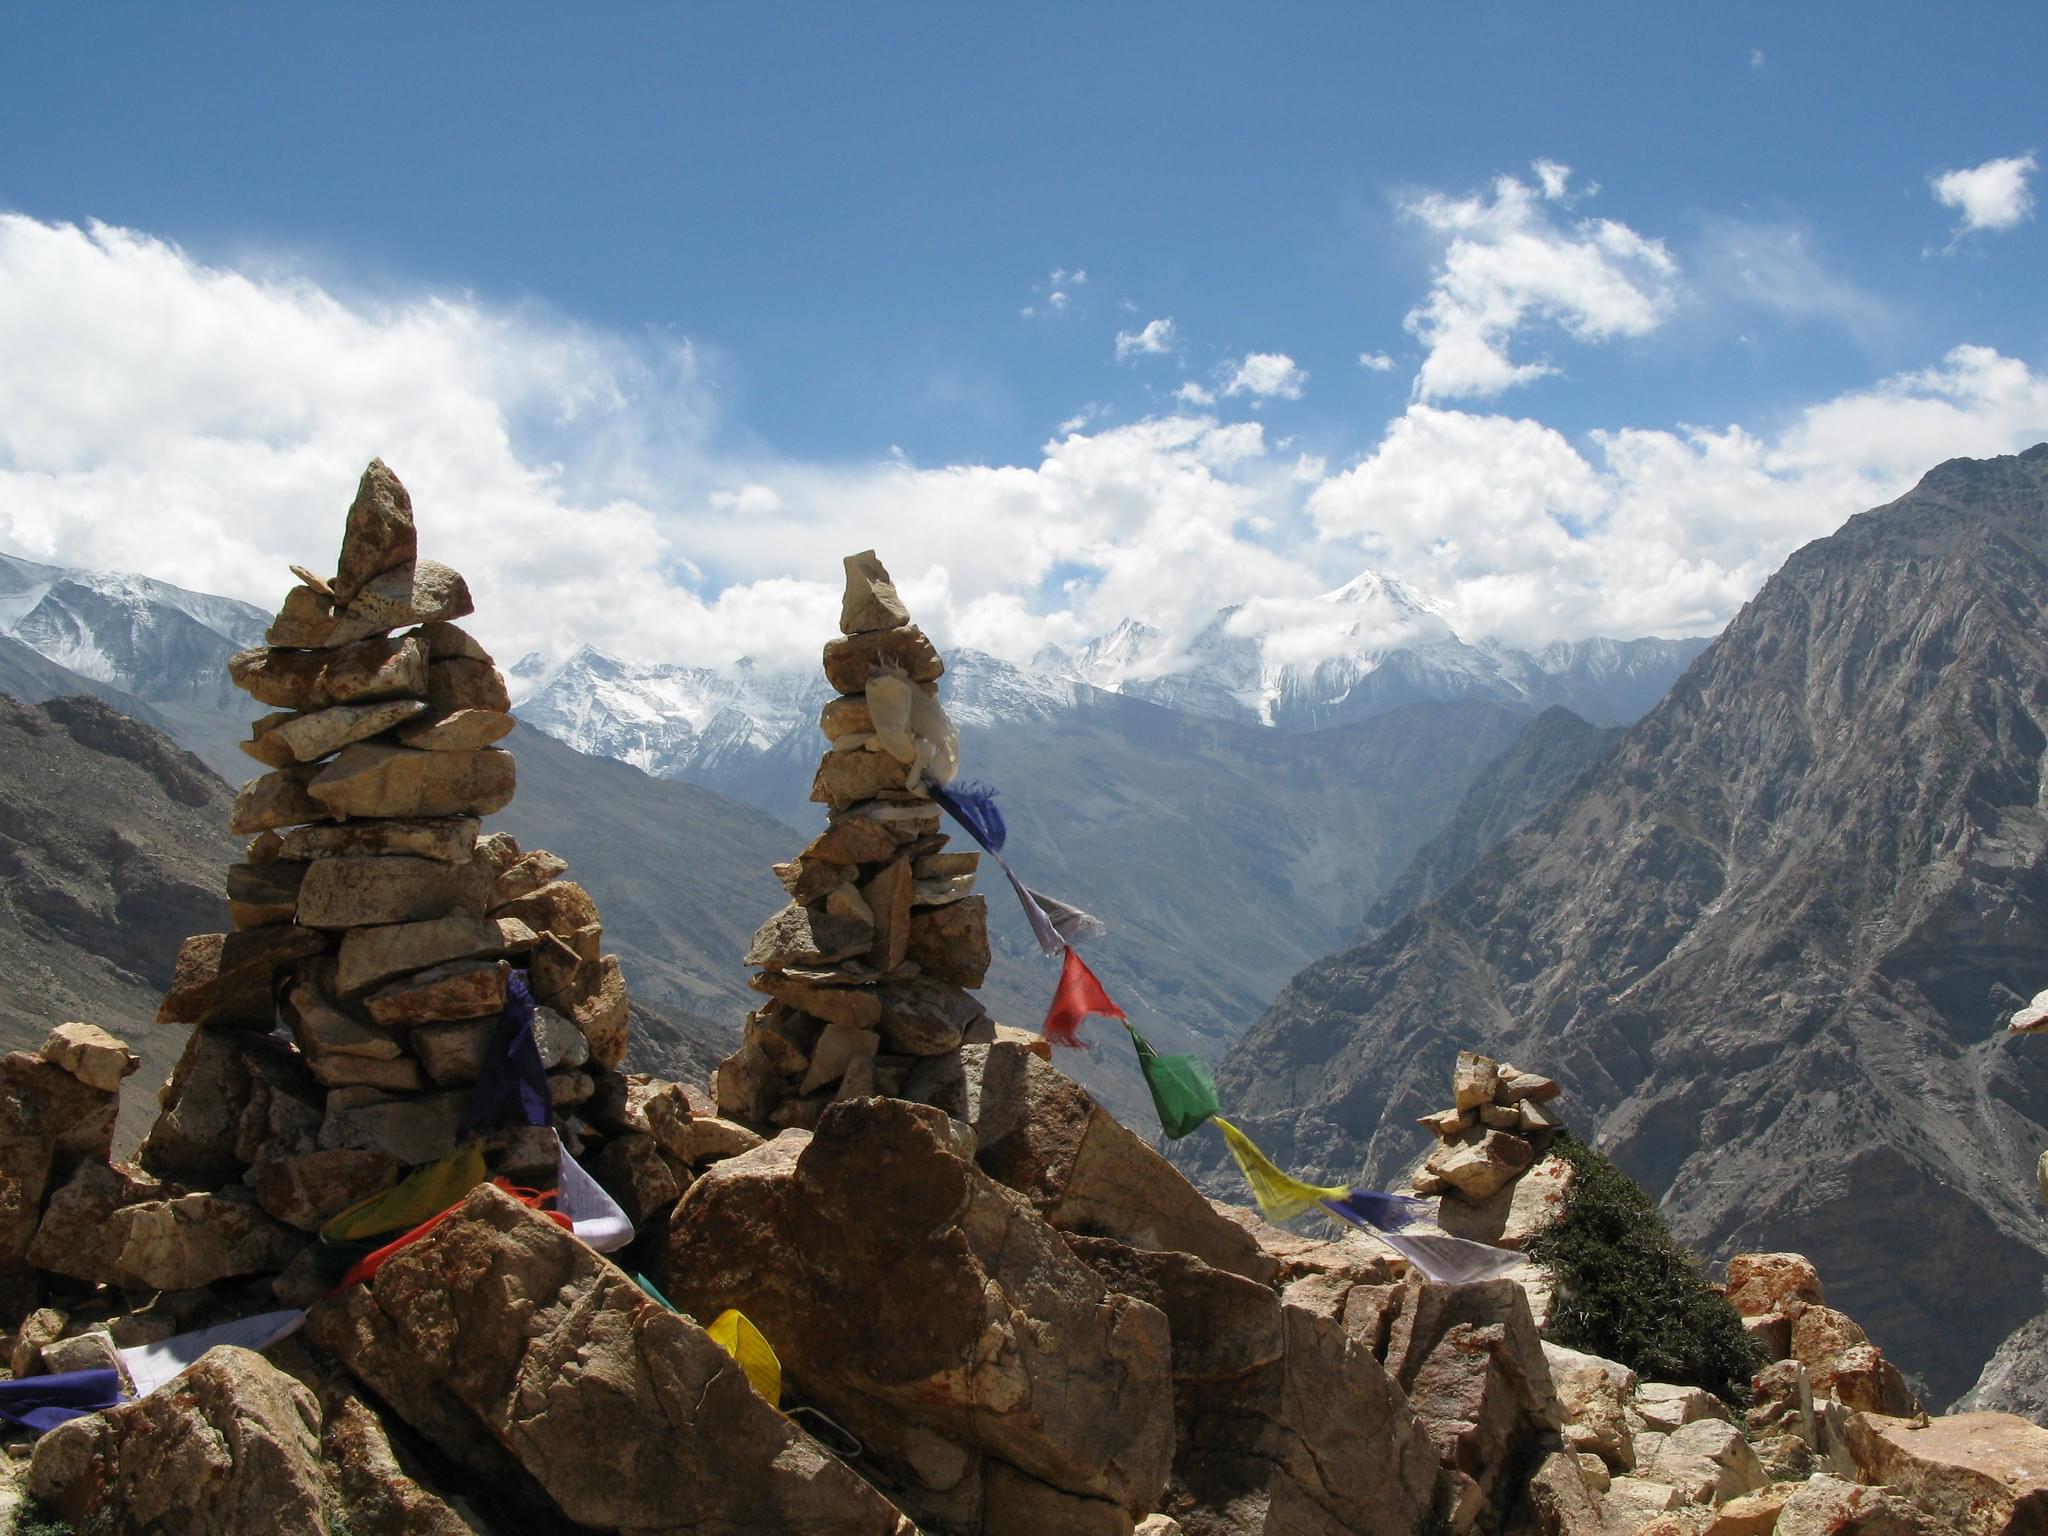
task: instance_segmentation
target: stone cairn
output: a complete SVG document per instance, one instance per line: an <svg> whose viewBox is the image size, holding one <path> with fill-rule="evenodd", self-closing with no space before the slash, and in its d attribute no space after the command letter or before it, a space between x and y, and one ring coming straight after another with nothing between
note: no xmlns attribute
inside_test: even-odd
<svg viewBox="0 0 2048 1536"><path fill-rule="evenodd" d="M1542 1160L1562 1122L1548 1106L1561 1091L1556 1081L1470 1051L1460 1051L1453 1071L1453 1107L1420 1118L1416 1122L1439 1137L1439 1144L1427 1157L1411 1182L1415 1193L1422 1196L1453 1194L1474 1203L1490 1200Z"/></svg>
<svg viewBox="0 0 2048 1536"><path fill-rule="evenodd" d="M233 682L276 711L257 720L242 749L272 770L244 786L234 802L230 829L254 838L226 878L233 932L188 938L157 1022L197 1025L142 1156L151 1171L218 1179L256 1162L283 1163L319 1206L381 1187L395 1167L429 1162L452 1149L505 1004L511 969L526 968L538 1007L534 1027L558 1113L593 1097L593 1070L618 1068L627 1049L628 999L616 957L601 954L598 909L554 854L523 851L503 832L479 836L479 818L502 809L515 793L514 758L495 744L514 728L505 682L487 652L455 623L474 607L461 575L419 555L409 494L379 460L363 473L331 582L301 567L266 640L229 661ZM283 1081L296 1056L321 1093L314 1126L295 1112L225 1157L206 1130L225 1077ZM531 1134L496 1141L512 1167L552 1162L552 1140ZM281 1012L297 1051L270 1037Z"/></svg>
<svg viewBox="0 0 2048 1536"><path fill-rule="evenodd" d="M910 617L874 551L848 557L839 636L824 645L823 672L837 694L823 708L819 726L828 740L809 798L828 807L827 828L794 858L773 868L791 900L761 926L744 958L759 971L750 984L770 1000L746 1021L743 1044L717 1070L716 1095L719 1113L751 1127L812 1127L833 1100L878 1095L940 1103L959 1074L961 1045L994 1041L997 1030L969 989L980 986L990 962L985 899L972 893L979 853L947 851L939 811L924 783L935 757L951 762L951 731L935 704L920 703L910 718L929 727L922 735L902 728L904 684L934 702L944 662Z"/></svg>

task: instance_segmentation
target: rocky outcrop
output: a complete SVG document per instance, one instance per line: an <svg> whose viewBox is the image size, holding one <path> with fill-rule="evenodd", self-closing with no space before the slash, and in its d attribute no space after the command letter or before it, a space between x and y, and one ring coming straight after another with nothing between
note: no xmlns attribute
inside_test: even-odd
<svg viewBox="0 0 2048 1536"><path fill-rule="evenodd" d="M1021 1198L982 1173L972 1161L972 1133L934 1107L867 1098L828 1108L812 1137L795 1131L700 1176L677 1206L656 1280L680 1308L702 1317L736 1306L775 1342L792 1388L852 1430L907 1511L950 1529L977 1530L989 1504L988 1468L998 1462L1076 1498L1100 1501L1134 1518L1155 1508L1173 1455L1168 1323L1154 1306L1110 1292ZM914 1297L903 1294L903 1276L919 1277Z"/></svg>
<svg viewBox="0 0 2048 1536"><path fill-rule="evenodd" d="M326 1532L325 1491L319 1460L319 1413L307 1390L255 1353L224 1347L210 1353L182 1376L177 1393L164 1392L59 1426L37 1442L29 1479L31 1489L79 1528L114 1536L219 1536L225 1532L274 1532L305 1536Z"/></svg>
<svg viewBox="0 0 2048 1536"><path fill-rule="evenodd" d="M1412 1155L1404 1121L1429 1111L1450 1032L1560 1081L1590 1136L1659 1201L1680 1237L1709 1255L1795 1246L1817 1259L1842 1303L1942 1402L1964 1390L1998 1342L2037 1311L2048 1251L2031 1167L2001 1149L2047 1143L2048 1058L2002 1025L2037 985L2036 959L2048 946L2048 900L2031 874L2048 855L2048 831L2037 816L2048 712L2035 681L2048 667L2038 612L2048 573L2048 444L2016 457L1941 465L1911 493L1796 553L1671 691L1592 771L1441 895L1372 941L1305 969L1217 1071L1219 1089L1242 1126L1281 1164L1318 1181L1395 1179ZM1914 1213L1916 1262L1896 1262L1898 1212ZM1189 1142L1189 1165L1222 1173L1218 1149Z"/></svg>
<svg viewBox="0 0 2048 1536"><path fill-rule="evenodd" d="M324 1302L309 1315L308 1331L403 1420L548 1530L564 1517L582 1527L731 1536L768 1529L850 1536L913 1536L896 1510L755 1393L737 1363L689 1319L659 1307L621 1272L547 1220L492 1188L465 1199L456 1216L387 1263L372 1281Z"/></svg>

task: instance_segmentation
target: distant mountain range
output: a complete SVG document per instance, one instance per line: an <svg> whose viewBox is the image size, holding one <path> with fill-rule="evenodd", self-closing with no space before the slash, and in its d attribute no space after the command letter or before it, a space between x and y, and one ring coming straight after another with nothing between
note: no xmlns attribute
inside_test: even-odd
<svg viewBox="0 0 2048 1536"><path fill-rule="evenodd" d="M1559 705L1595 723L1626 723L1650 708L1707 642L1703 639L1587 640L1526 652L1489 642L1467 643L1453 631L1440 605L1398 580L1370 572L1313 601L1313 623L1291 627L1284 645L1274 631L1250 628L1248 609L1223 609L1182 650L1144 622L1128 620L1077 652L1047 647L1025 667L964 647L947 653L946 703L959 723L970 728L1048 720L1072 709L1080 690L1123 695L1189 716L1298 734L1363 721L1418 703L1483 702L1527 712ZM766 673L748 661L727 669L622 660L585 646L554 667L530 655L509 672L516 707L523 720L588 754L629 762L653 775L705 784L783 815L789 810L789 757L777 748L794 736L807 791L816 713L830 693L816 671ZM1306 632L1326 654L1314 660L1280 659Z"/></svg>
<svg viewBox="0 0 2048 1536"><path fill-rule="evenodd" d="M1795 553L1659 704L1555 800L1433 898L1370 940L1301 971L1217 1071L1223 1101L1272 1156L1319 1181L1399 1181L1429 1143L1412 1119L1440 1106L1445 1064L1464 1046L1561 1078L1560 1109L1659 1199L1680 1234L1705 1254L1793 1248L1818 1262L1831 1294L1939 1402L1956 1396L1999 1342L2041 1310L2048 1232L2033 1165L2048 1143L2048 1048L2002 1029L2008 1012L2048 982L2048 818L2043 815L2048 703L2048 444L2016 457L1944 463L1909 494ZM1228 1175L1210 1138L1190 1138L1179 1155L1223 1186Z"/></svg>
<svg viewBox="0 0 2048 1536"><path fill-rule="evenodd" d="M1475 691L1471 677L1497 676L1475 662L1441 698L1398 699L1382 689L1377 715L1312 731L1273 728L1248 712L1204 714L1146 697L1148 679L1087 666L1123 689L1098 688L1069 666L1051 672L960 649L949 655L943 695L962 732L964 770L1000 787L1018 864L1033 881L1100 914L1112 930L1096 956L1106 981L1160 1046L1220 1055L1299 967L1346 941L1376 896L1452 813L1468 785L1518 737L1528 719L1528 698L1503 685ZM767 866L793 853L823 813L807 796L822 742L815 725L823 678L616 662L587 649L553 670L530 660L511 669L525 730L509 740L521 766L520 793L500 821L519 837L561 853L598 900L636 996L667 1021L642 1033L641 1064L697 1073L732 1044L751 998L738 958L754 925L782 899ZM6 557L0 567L0 688L34 699L83 690L168 733L235 784L258 770L236 745L261 707L225 683L225 658L263 635L269 614L139 576L64 570ZM996 955L983 998L1001 1019L1034 1024L1053 981L1001 884L989 885ZM1125 1052L1103 1051L1071 1063L1072 1070L1132 1124L1151 1124L1150 1104ZM1338 611L1362 624L1372 607L1350 588Z"/></svg>

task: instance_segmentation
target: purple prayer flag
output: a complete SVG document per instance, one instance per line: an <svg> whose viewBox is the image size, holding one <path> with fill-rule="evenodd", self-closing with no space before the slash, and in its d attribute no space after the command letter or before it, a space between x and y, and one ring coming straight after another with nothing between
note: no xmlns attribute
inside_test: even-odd
<svg viewBox="0 0 2048 1536"><path fill-rule="evenodd" d="M513 969L508 977L507 998L500 1025L486 1049L481 1073L461 1127L463 1132L511 1124L548 1125L552 1094L533 1029L536 1008L523 970Z"/></svg>
<svg viewBox="0 0 2048 1536"><path fill-rule="evenodd" d="M995 803L996 789L984 784L963 782L952 786L928 785L930 796L990 854L999 856L1007 837L1005 821Z"/></svg>
<svg viewBox="0 0 2048 1536"><path fill-rule="evenodd" d="M1400 1231L1425 1214L1430 1202L1416 1197L1396 1195L1362 1188L1353 1188L1341 1199L1324 1199L1320 1203L1342 1218L1355 1224L1364 1224L1383 1232Z"/></svg>
<svg viewBox="0 0 2048 1536"><path fill-rule="evenodd" d="M117 1406L122 1400L119 1374L109 1367L0 1381L0 1419L41 1434L81 1415Z"/></svg>

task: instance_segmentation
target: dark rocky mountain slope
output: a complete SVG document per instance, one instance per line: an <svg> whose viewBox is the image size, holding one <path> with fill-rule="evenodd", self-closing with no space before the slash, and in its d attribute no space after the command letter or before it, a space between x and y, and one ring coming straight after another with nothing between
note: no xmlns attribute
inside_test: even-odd
<svg viewBox="0 0 2048 1536"><path fill-rule="evenodd" d="M240 845L226 832L231 792L207 767L156 732L92 697L72 696L31 704L0 694L0 1050L36 1049L60 1021L99 1023L144 1055L145 1069L130 1082L160 1084L181 1048L187 1031L151 1024L184 936L228 926L221 876ZM138 1138L149 1122L147 1106L138 1104L122 1131Z"/></svg>
<svg viewBox="0 0 2048 1536"><path fill-rule="evenodd" d="M1427 1142L1416 1127L1455 1048L1474 1044L1565 1080L1569 1114L1661 1201L1680 1233L1704 1253L1793 1248L1815 1257L1840 1303L1941 1402L1967 1387L1996 1344L2039 1310L2048 1232L2032 1166L2048 1140L2048 1049L2000 1030L2005 1013L2048 980L2048 821L2042 802L2048 704L2048 444L2016 457L1942 464L1905 497L1800 550L1597 768L1437 899L1370 942L1312 965L1295 979L1218 1072L1223 1101L1274 1156L1308 1176L1396 1181ZM1186 1145L1190 1164L1214 1169L1219 1149L1198 1137Z"/></svg>
<svg viewBox="0 0 2048 1536"><path fill-rule="evenodd" d="M1552 802L1620 739L1622 727L1597 727L1561 706L1552 706L1530 723L1509 749L1489 764L1466 792L1447 825L1418 852L1396 880L1383 891L1367 913L1354 942L1364 942L1434 898L1472 867L1484 853Z"/></svg>

